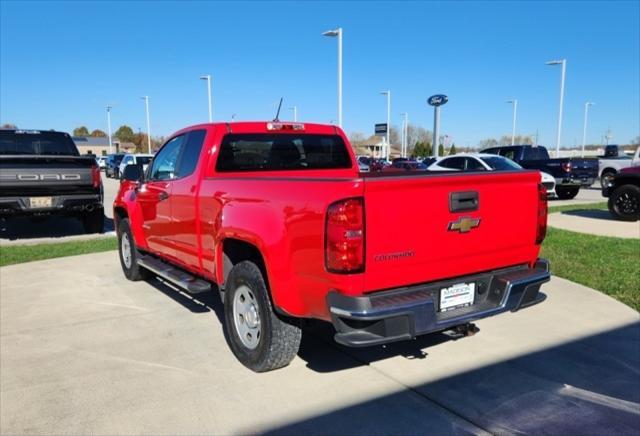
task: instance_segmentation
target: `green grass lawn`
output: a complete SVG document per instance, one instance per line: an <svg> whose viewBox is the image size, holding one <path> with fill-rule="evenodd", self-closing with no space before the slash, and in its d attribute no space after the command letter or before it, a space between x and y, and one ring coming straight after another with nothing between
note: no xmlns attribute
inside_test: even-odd
<svg viewBox="0 0 640 436"><path fill-rule="evenodd" d="M0 266L4 266L14 264L61 257L114 250L117 248L117 239L114 237L77 241L47 244L7 246L0 246Z"/></svg>
<svg viewBox="0 0 640 436"><path fill-rule="evenodd" d="M607 202L598 202L600 203L595 203L580 205L565 205L553 206L553 203L549 203L549 213L577 210L608 210Z"/></svg>
<svg viewBox="0 0 640 436"><path fill-rule="evenodd" d="M628 239L598 236L568 231L549 227L546 239L543 244L541 256L547 258L551 263L551 270L553 274L598 290L628 305L636 310L640 310L640 242L636 239ZM573 210L602 209L607 209L606 203L596 203L598 204L571 206L562 206L550 208L550 212Z"/></svg>

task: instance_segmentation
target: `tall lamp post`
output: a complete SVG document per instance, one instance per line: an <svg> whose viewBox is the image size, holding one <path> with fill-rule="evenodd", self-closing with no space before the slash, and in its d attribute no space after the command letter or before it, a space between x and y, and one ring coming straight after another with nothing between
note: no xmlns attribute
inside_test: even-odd
<svg viewBox="0 0 640 436"><path fill-rule="evenodd" d="M587 130L588 115L588 111L589 107L595 105L595 103L587 101L585 104L584 115L583 133L582 142L582 157L584 157L585 153L586 136Z"/></svg>
<svg viewBox="0 0 640 436"><path fill-rule="evenodd" d="M404 118L403 122L402 141L402 151L401 155L402 157L406 157L408 149L408 142L407 138L408 130L408 114L409 113L405 112L401 114Z"/></svg>
<svg viewBox="0 0 640 436"><path fill-rule="evenodd" d="M146 116L147 130L148 154L151 154L151 142L150 138L151 138L150 126L149 105L149 98L148 96L144 96L140 98L144 100L145 100Z"/></svg>
<svg viewBox="0 0 640 436"><path fill-rule="evenodd" d="M555 60L547 62L546 61L546 65L561 65L561 76L560 97L559 106L558 125L557 129L556 150L556 158L559 157L561 137L563 107L564 91L566 71L566 59L562 59L560 60Z"/></svg>
<svg viewBox="0 0 640 436"><path fill-rule="evenodd" d="M512 132L511 145L515 145L516 124L517 108L518 100L514 99L515 100L510 100L506 102L509 103L513 104L513 108L512 127Z"/></svg>
<svg viewBox="0 0 640 436"><path fill-rule="evenodd" d="M107 115L108 129L109 149L109 153L111 154L113 153L112 146L112 142L111 123L111 118L110 114L112 107L107 105L106 109Z"/></svg>
<svg viewBox="0 0 640 436"><path fill-rule="evenodd" d="M342 115L342 42L343 28L338 28L336 29L327 31L323 33L324 36L331 37L338 37L338 126L342 127L343 116Z"/></svg>
<svg viewBox="0 0 640 436"><path fill-rule="evenodd" d="M389 90L379 92L382 95L386 95L387 99L387 118L386 141L386 152L385 156L386 160L389 160L390 154L390 124L391 102L391 91Z"/></svg>
<svg viewBox="0 0 640 436"><path fill-rule="evenodd" d="M210 124L212 121L212 104L211 83L211 75L204 75L199 77L202 80L206 80L207 84L208 106L208 117Z"/></svg>

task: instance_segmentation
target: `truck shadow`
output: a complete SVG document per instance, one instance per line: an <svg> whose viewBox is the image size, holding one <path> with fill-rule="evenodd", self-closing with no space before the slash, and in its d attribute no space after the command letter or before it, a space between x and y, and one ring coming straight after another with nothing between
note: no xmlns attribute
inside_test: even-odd
<svg viewBox="0 0 640 436"><path fill-rule="evenodd" d="M76 236L86 234L82 223L78 218L62 216L45 216L36 218L20 217L11 218L4 220L0 220L0 239L16 240L42 238L63 238L69 236ZM105 216L105 222L102 234L103 233L114 231L114 223L112 219Z"/></svg>
<svg viewBox="0 0 640 436"><path fill-rule="evenodd" d="M617 222L617 221L611 214L608 210L574 210L570 211L565 211L561 213L566 215L599 220Z"/></svg>

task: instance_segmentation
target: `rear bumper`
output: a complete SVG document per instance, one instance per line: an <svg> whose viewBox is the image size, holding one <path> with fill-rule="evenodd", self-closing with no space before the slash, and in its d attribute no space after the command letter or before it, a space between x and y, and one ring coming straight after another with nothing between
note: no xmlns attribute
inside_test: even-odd
<svg viewBox="0 0 640 436"><path fill-rule="evenodd" d="M65 195L51 196L53 205L49 208L30 208L30 197L0 197L0 217L24 216L37 215L70 214L76 214L87 213L97 209L103 209L103 201L101 192L96 194L70 195Z"/></svg>
<svg viewBox="0 0 640 436"><path fill-rule="evenodd" d="M575 176L571 175L572 176L561 178L556 178L556 185L565 187L574 186L590 187L595 181L595 177L590 176L584 177Z"/></svg>
<svg viewBox="0 0 640 436"><path fill-rule="evenodd" d="M359 347L410 339L423 334L439 331L508 311L516 311L533 305L543 301L547 297L539 292L541 285L550 279L549 266L547 260L539 259L534 269L524 266L509 268L433 283L375 293L359 297L349 297L334 291L328 293L327 302L333 324L336 330L335 340L343 345ZM473 305L444 312L439 311L440 290L461 283L475 283L475 296Z"/></svg>

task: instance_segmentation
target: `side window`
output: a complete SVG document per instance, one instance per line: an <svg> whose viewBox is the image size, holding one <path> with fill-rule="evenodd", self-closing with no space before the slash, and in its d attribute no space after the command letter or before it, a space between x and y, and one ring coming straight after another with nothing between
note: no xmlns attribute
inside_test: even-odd
<svg viewBox="0 0 640 436"><path fill-rule="evenodd" d="M196 130L189 132L185 145L183 149L178 168L178 177L183 177L191 175L194 171L197 165L206 134L206 130Z"/></svg>
<svg viewBox="0 0 640 436"><path fill-rule="evenodd" d="M465 159L462 157L453 157L444 160L437 165L447 168L455 169L460 170L464 170L465 166Z"/></svg>
<svg viewBox="0 0 640 436"><path fill-rule="evenodd" d="M183 134L172 139L167 143L163 147L154 158L151 168L149 180L170 180L176 178L177 176L176 170L179 156L184 138Z"/></svg>
<svg viewBox="0 0 640 436"><path fill-rule="evenodd" d="M466 170L469 171L483 171L486 169L485 168L477 159L473 158L466 158Z"/></svg>
<svg viewBox="0 0 640 436"><path fill-rule="evenodd" d="M132 164L133 162L133 157L131 156L127 156L124 160L124 162L125 166L129 164Z"/></svg>
<svg viewBox="0 0 640 436"><path fill-rule="evenodd" d="M515 150L511 148L507 148L509 149L502 149L500 153L500 155L512 160L515 160Z"/></svg>

